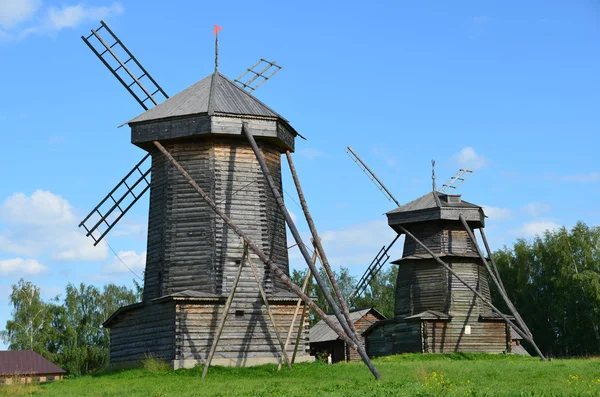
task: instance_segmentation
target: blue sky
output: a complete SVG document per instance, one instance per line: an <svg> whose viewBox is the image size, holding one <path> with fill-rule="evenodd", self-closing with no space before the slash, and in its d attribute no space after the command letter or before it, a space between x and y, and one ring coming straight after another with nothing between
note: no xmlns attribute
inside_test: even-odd
<svg viewBox="0 0 600 397"><path fill-rule="evenodd" d="M232 79L261 57L277 61L284 69L256 91L256 96L289 120L308 141L298 140L295 160L309 204L332 263L349 267L352 274L360 275L377 251L394 237L382 214L393 208L344 152L348 144L355 149L403 204L431 190L431 159L435 159L439 185L463 166L476 170L460 189L465 200L485 206L489 217L486 232L494 248L564 225L571 228L579 219L591 225L600 225L600 211L594 201L600 191L600 168L597 161L600 94L600 6L595 1L465 2L345 2L343 7L333 2L262 2L257 6L251 3L178 1L169 3L140 1L0 0L0 134L2 141L0 199L0 327L9 319L8 291L21 276L41 287L46 299L62 291L68 282L132 284L133 275L123 267L105 244L96 247L76 228L78 223L144 154L130 143L128 127L116 128L143 111L80 39L103 18L171 96L213 72L214 52L213 24L220 24L220 71ZM147 199L142 199L106 239L136 273L141 274L144 264ZM298 219L302 211L289 198L296 195L284 161L286 200ZM303 267L297 252L291 253L293 267ZM391 256L400 256L399 245ZM308 229L299 221L301 232Z"/></svg>

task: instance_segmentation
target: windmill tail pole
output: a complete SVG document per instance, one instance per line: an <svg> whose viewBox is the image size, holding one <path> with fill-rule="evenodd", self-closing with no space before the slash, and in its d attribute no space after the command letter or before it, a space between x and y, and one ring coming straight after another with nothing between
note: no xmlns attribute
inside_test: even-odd
<svg viewBox="0 0 600 397"><path fill-rule="evenodd" d="M157 140L152 142L165 156L169 161L182 175L186 180L199 194L216 214L223 219L236 234L243 239L251 250L259 257L261 261L267 265L280 280L322 318L325 323L344 341L349 344L352 348L356 348L357 344L315 304L312 299L308 296L294 283L290 279L273 261L269 259L263 251L233 222L216 204L210 197L194 180L185 170ZM378 379L380 376L376 370L372 374Z"/></svg>
<svg viewBox="0 0 600 397"><path fill-rule="evenodd" d="M290 151L286 149L286 155L288 163L297 191L302 209L310 229L315 246L319 254L321 261L333 288L345 318L351 330L356 337L357 344L362 343L358 338L354 324L350 317L348 308L339 288L338 284L332 271L330 266L312 217L309 211L307 204L292 158Z"/></svg>
<svg viewBox="0 0 600 397"><path fill-rule="evenodd" d="M525 332L532 338L532 334L505 291L501 282L499 275L496 275L490 267L490 265L485 258L472 230L462 215L460 215L459 219L463 225L469 237L473 242L475 248L482 262L486 268L492 279L492 280L498 289L503 299L511 312L515 317L516 321L523 331ZM492 260L492 256L490 253L490 260Z"/></svg>
<svg viewBox="0 0 600 397"><path fill-rule="evenodd" d="M472 292L486 304L508 324L515 329L516 332L527 341L531 343L539 357L543 360L546 359L537 346L533 341L533 339L512 322L509 318L498 309L478 291L470 285L462 278L447 264L443 261L421 241L400 224L397 227L420 246L437 262L441 265L460 282Z"/></svg>
<svg viewBox="0 0 600 397"><path fill-rule="evenodd" d="M358 337L353 333L328 290L326 285L320 276L316 267L312 262L310 256L294 223L273 180L266 163L253 137L249 131L246 123L242 123L242 128L253 150L269 186L285 218L289 228L304 258L306 263L312 272L319 287L322 291L327 301L332 308L339 323L348 336L353 342L351 347L357 346L356 348L364 362L376 378L380 379L380 374L371 361L361 343L358 341Z"/></svg>

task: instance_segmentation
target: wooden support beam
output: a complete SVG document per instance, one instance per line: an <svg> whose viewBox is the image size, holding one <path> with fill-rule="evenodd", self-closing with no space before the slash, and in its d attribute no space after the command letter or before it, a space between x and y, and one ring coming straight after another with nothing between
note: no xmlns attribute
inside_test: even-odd
<svg viewBox="0 0 600 397"><path fill-rule="evenodd" d="M291 155L290 151L286 149L286 155L288 163L296 188L302 209L310 229L315 247L319 254L323 268L324 268L342 310L342 312L348 325L354 336L355 342L359 345L361 345L361 341L358 335L353 322L350 317L349 311L344 298L342 295L326 255L319 236L316 227L309 210Z"/></svg>
<svg viewBox="0 0 600 397"><path fill-rule="evenodd" d="M275 332L276 337L280 346L282 350L282 362L284 359L291 371L292 368L291 364L286 352L284 345L277 328L275 320L273 315L266 295L258 277L258 273L250 256L248 256L248 262L252 270L253 274L261 295L263 302L267 310L268 315L272 325Z"/></svg>
<svg viewBox="0 0 600 397"><path fill-rule="evenodd" d="M181 174L186 180L198 193L215 213L240 237L241 237L248 246L273 272L287 287L304 301L310 308L314 310L317 314L340 338L348 343L352 348L356 348L357 344L336 324L316 305L312 299L308 296L294 283L290 279L275 263L275 262L267 257L267 256L215 203L212 199L181 166L164 147L159 141L153 141L153 143L165 156L168 160Z"/></svg>
<svg viewBox="0 0 600 397"><path fill-rule="evenodd" d="M302 300L298 299L295 310L288 332L284 346L284 351L285 349L287 353L287 348L293 331L297 316L298 312L299 312ZM310 269L307 269L307 273L304 281L302 287L302 291L305 292L311 275ZM314 265L316 262L317 256L317 252L316 250L313 252L312 261ZM281 368L281 363L278 364L278 370L282 369ZM303 323L301 322L299 327L303 329Z"/></svg>
<svg viewBox="0 0 600 397"><path fill-rule="evenodd" d="M290 230L307 264L311 270L317 283L328 303L332 307L335 316L344 331L356 348L364 362L376 378L380 379L380 374L368 356L357 335L353 332L328 290L323 280L320 276L316 268L311 262L310 256L295 225L286 207L279 191L274 182L267 165L254 138L247 127L247 122L242 122L242 131L246 136L253 150L269 186L282 212Z"/></svg>
<svg viewBox="0 0 600 397"><path fill-rule="evenodd" d="M428 253L434 260L440 264L460 282L472 292L486 304L496 313L502 317L505 322L515 329L518 334L529 342L531 338L517 326L504 314L498 309L478 291L470 285L461 277L447 264L443 261L421 241L401 225L395 226L412 239ZM533 345L539 357L543 360L545 360L545 358L534 343Z"/></svg>
<svg viewBox="0 0 600 397"><path fill-rule="evenodd" d="M209 353L205 366L203 370L202 377L205 378L209 367L215 352L227 318L240 278L246 257L248 256L248 248L245 243L241 262L236 275L232 288L225 305L225 310L222 317L220 322Z"/></svg>
<svg viewBox="0 0 600 397"><path fill-rule="evenodd" d="M491 268L489 262L485 258L472 230L462 215L459 215L459 219L463 225L469 237L472 241L480 259L486 268L492 279L492 280L498 289L503 299L516 320L521 329L533 340L532 335L524 321L511 301L505 291L499 279L499 275L495 274ZM491 260L493 256L489 254Z"/></svg>
<svg viewBox="0 0 600 397"><path fill-rule="evenodd" d="M298 350L299 342L304 328L304 324L308 308L306 304L302 308L302 313L300 321L300 327L299 325L295 343L291 361L292 365L295 361L296 355ZM308 282L306 287L306 291L310 291L312 278L310 275L310 270L308 270Z"/></svg>

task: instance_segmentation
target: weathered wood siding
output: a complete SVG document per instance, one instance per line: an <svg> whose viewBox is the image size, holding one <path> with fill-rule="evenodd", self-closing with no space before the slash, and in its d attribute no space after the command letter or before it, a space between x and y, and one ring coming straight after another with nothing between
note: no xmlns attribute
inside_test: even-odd
<svg viewBox="0 0 600 397"><path fill-rule="evenodd" d="M112 323L110 330L110 364L130 363L142 360L148 355L152 355L159 359L169 362L174 359L175 351L175 306L173 302L166 302L141 306L123 313Z"/></svg>
<svg viewBox="0 0 600 397"><path fill-rule="evenodd" d="M433 260L420 259L422 260L403 260L399 266L397 277L395 296L395 316L401 318L420 313L426 310L434 310L442 312L447 311L449 307L450 291L448 287L448 280L446 272L444 268Z"/></svg>
<svg viewBox="0 0 600 397"><path fill-rule="evenodd" d="M242 255L242 245L239 239L222 220L218 218L198 194L158 151L153 151L152 176L148 237L148 249L144 289L144 300L188 290L227 296ZM285 273L289 275L285 221L267 185L254 154L245 139L224 136L164 142L164 146L199 185L252 240L270 256ZM281 190L280 152L276 146L270 142L258 141L273 177ZM259 294L248 266L244 271L239 288L240 293L248 293L255 297ZM274 293L271 271L253 256L268 294Z"/></svg>
<svg viewBox="0 0 600 397"><path fill-rule="evenodd" d="M248 300L240 300L235 298L232 305L214 357L218 358L235 359L237 365L244 365L246 360L254 358L279 358L281 350L264 306L260 305ZM196 303L178 302L177 306L176 325L176 360L197 360L202 363L207 357L220 320L224 310L224 303L208 303L202 304ZM271 307L279 333L284 341L296 307L294 302L286 303L272 302ZM297 353L297 357L308 357L309 341L308 324L307 319L302 326L304 330ZM288 347L288 354L293 353L295 338ZM300 326L300 316L297 316L295 329Z"/></svg>
<svg viewBox="0 0 600 397"><path fill-rule="evenodd" d="M365 339L362 333L368 329L372 325L380 319L371 313L368 313L354 323L355 328L358 336L364 347L365 344ZM351 361L360 361L361 358L357 350L345 345L346 349L346 360Z"/></svg>
<svg viewBox="0 0 600 397"><path fill-rule="evenodd" d="M468 235L462 224L458 222L438 221L433 222L422 223L406 226L407 229L436 254L477 254L474 244ZM403 257L414 255L427 255L427 251L410 238L406 238L404 246Z"/></svg>
<svg viewBox="0 0 600 397"><path fill-rule="evenodd" d="M422 352L421 333L419 322L408 322L402 319L396 318L388 320L384 320L380 322L366 335L365 346L368 355L373 357L404 353L405 352Z"/></svg>
<svg viewBox="0 0 600 397"><path fill-rule="evenodd" d="M424 352L429 353L448 353L459 352L482 353L501 353L509 349L510 341L507 337L507 325L502 321L478 321L476 316L467 317L454 318L451 322L433 321L423 321L423 336ZM465 334L465 325L471 326L470 334Z"/></svg>

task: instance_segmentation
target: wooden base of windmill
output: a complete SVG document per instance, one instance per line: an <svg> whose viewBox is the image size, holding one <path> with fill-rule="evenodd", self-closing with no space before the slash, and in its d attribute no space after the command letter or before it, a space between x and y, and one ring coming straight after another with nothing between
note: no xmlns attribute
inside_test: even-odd
<svg viewBox="0 0 600 397"><path fill-rule="evenodd" d="M365 332L368 355L379 356L411 352L426 353L486 353L497 354L511 351L511 333L509 327L500 316L492 312L486 305L445 269L430 258L409 257L393 262L399 266L396 289L396 313L393 319L380 321ZM481 292L484 296L489 297L489 290L484 267L468 256L446 256L444 259L461 278L467 281L470 286Z"/></svg>
<svg viewBox="0 0 600 397"><path fill-rule="evenodd" d="M183 293L157 299L148 304L136 304L120 308L103 325L111 330L111 341L110 364L119 367L136 365L150 355L169 364L173 368L191 368L199 364L205 364L226 305L226 297L210 297L196 292ZM259 297L255 302L241 306L235 304L231 307L214 356L210 365L235 366L249 366L280 362L281 348L271 326L266 310ZM294 317L297 298L289 293L289 296L269 298L269 304L280 334L285 335ZM309 354L309 336L307 319L302 319L299 314L295 319L294 330L302 325L302 333L294 362L315 361ZM287 350L290 358L295 347L292 340Z"/></svg>

